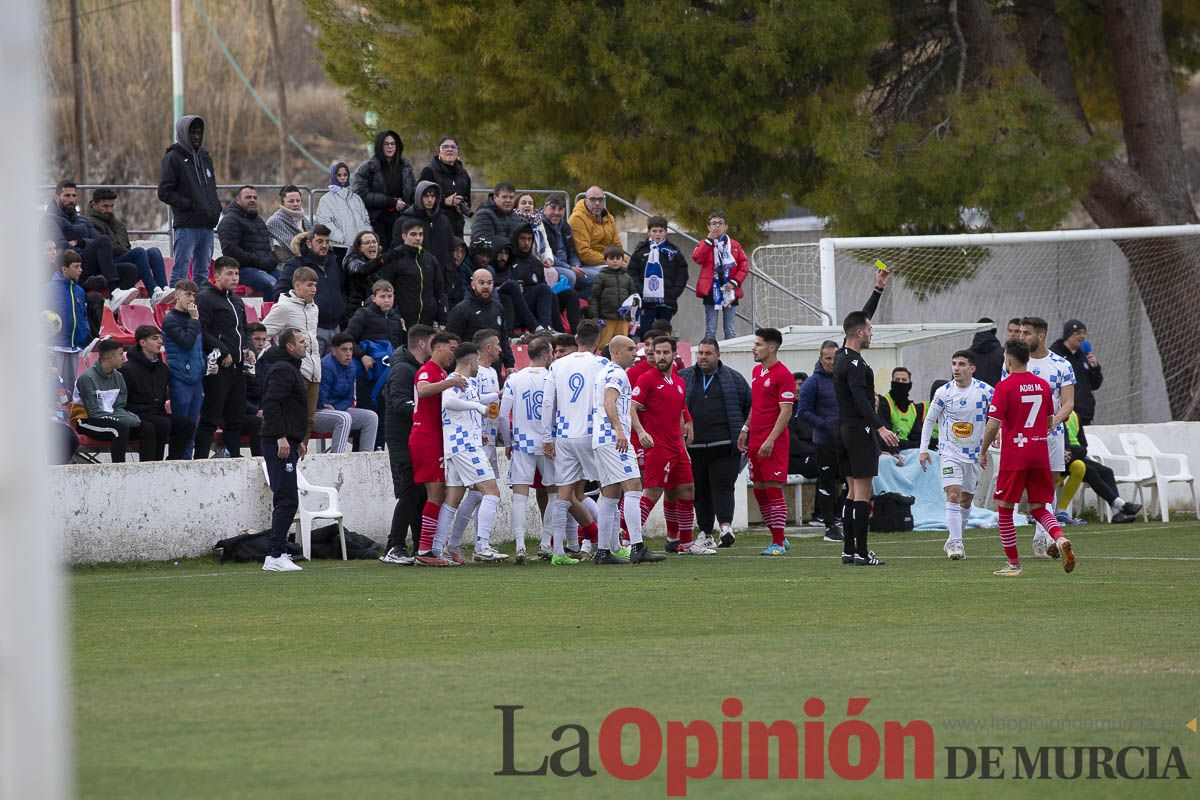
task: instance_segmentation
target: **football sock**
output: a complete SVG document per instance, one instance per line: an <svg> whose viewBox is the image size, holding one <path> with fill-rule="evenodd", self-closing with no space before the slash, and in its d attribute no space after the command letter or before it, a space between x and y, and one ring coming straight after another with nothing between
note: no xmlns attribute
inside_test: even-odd
<svg viewBox="0 0 1200 800"><path fill-rule="evenodd" d="M597 501L586 495L581 501L581 503L588 512L593 522L597 521L599 516L599 509Z"/></svg>
<svg viewBox="0 0 1200 800"><path fill-rule="evenodd" d="M440 511L439 505L432 502L426 502L422 510L422 522L419 549L420 554L427 553L433 549L433 543Z"/></svg>
<svg viewBox="0 0 1200 800"><path fill-rule="evenodd" d="M640 527L644 527L649 516L654 506L654 502L652 501L646 496L643 493L639 501L640 519Z"/></svg>
<svg viewBox="0 0 1200 800"><path fill-rule="evenodd" d="M685 548L691 545L692 541L694 524L694 500L676 500L676 517L680 547Z"/></svg>
<svg viewBox="0 0 1200 800"><path fill-rule="evenodd" d="M524 495L514 492L511 497L510 524L517 552L525 552L525 547L526 508L529 500L528 495Z"/></svg>
<svg viewBox="0 0 1200 800"><path fill-rule="evenodd" d="M480 504L483 494L472 489L464 497L455 513L450 531L448 543L449 547L457 547L461 545L464 533Z"/></svg>
<svg viewBox="0 0 1200 800"><path fill-rule="evenodd" d="M597 521L597 517L593 517L593 520L585 526L580 526L579 533L579 538L588 540L592 543L593 547L599 546L599 531ZM597 516L600 510L597 507Z"/></svg>
<svg viewBox="0 0 1200 800"><path fill-rule="evenodd" d="M855 542L856 540L856 527L854 522L853 503L848 497L843 499L842 508L843 532L843 554L853 556L856 552Z"/></svg>
<svg viewBox="0 0 1200 800"><path fill-rule="evenodd" d="M970 507L964 508L960 506L961 522L961 530L963 531L967 530L969 523L970 511L971 511Z"/></svg>
<svg viewBox="0 0 1200 800"><path fill-rule="evenodd" d="M855 538L855 554L863 558L868 557L869 550L868 545L868 538L870 511L870 504L866 501L856 501L852 504L854 508L856 533Z"/></svg>
<svg viewBox="0 0 1200 800"><path fill-rule="evenodd" d="M440 555L444 552L450 533L456 511L455 507L451 506L447 503L443 503L439 512L433 547L435 554Z"/></svg>
<svg viewBox="0 0 1200 800"><path fill-rule="evenodd" d="M493 531L495 520L500 503L500 496L484 495L481 499L479 507L479 518L477 526L476 549L490 547L490 537Z"/></svg>
<svg viewBox="0 0 1200 800"><path fill-rule="evenodd" d="M640 512L640 507L643 501L643 497L641 491L629 491L624 493L623 502L623 508L624 516L628 526L630 544L643 543L642 524L642 516Z"/></svg>
<svg viewBox="0 0 1200 800"><path fill-rule="evenodd" d="M1052 539L1056 541L1063 536L1062 530L1054 516L1045 506L1041 506L1035 509L1030 509L1031 516L1039 522L1044 528Z"/></svg>
<svg viewBox="0 0 1200 800"><path fill-rule="evenodd" d="M677 540L679 537L679 529L677 513L677 501L673 500L668 500L664 497L663 502L664 516L667 534L667 538L671 540Z"/></svg>
<svg viewBox="0 0 1200 800"><path fill-rule="evenodd" d="M1019 565L1020 561L1016 545L1016 534L1013 515L1013 509L1000 506L998 510L999 516L999 524L1001 543L1009 563L1013 565Z"/></svg>
<svg viewBox="0 0 1200 800"><path fill-rule="evenodd" d="M550 501L551 519L550 528L554 555L564 555L564 541L568 512L570 505L569 501L556 499Z"/></svg>
<svg viewBox="0 0 1200 800"><path fill-rule="evenodd" d="M785 526L787 514L786 501L781 487L769 487L763 490L767 511L764 515L764 519L772 535L772 544L782 546L785 542Z"/></svg>
<svg viewBox="0 0 1200 800"><path fill-rule="evenodd" d="M1072 461L1068 468L1069 475L1059 496L1056 508L1060 511L1067 511L1076 493L1083 482L1086 466L1080 458Z"/></svg>
<svg viewBox="0 0 1200 800"><path fill-rule="evenodd" d="M614 532L619 503L617 499L602 496L599 502L597 527L599 535L598 542L598 549L611 551L619 550Z"/></svg>
<svg viewBox="0 0 1200 800"><path fill-rule="evenodd" d="M1118 496L1110 505L1113 514L1121 513L1123 509L1125 502Z"/></svg>
<svg viewBox="0 0 1200 800"><path fill-rule="evenodd" d="M564 529L566 542L566 546L573 551L578 551L580 544L580 527L578 523L570 514L569 509L570 504L568 501L568 512L567 517L564 522Z"/></svg>
<svg viewBox="0 0 1200 800"><path fill-rule="evenodd" d="M951 502L947 502L945 507L948 531L948 541L961 541L963 525L961 506L957 503Z"/></svg>
<svg viewBox="0 0 1200 800"><path fill-rule="evenodd" d="M542 516L542 531L540 545L543 548L551 548L552 544L552 522L551 524L554 508L554 500L552 497L547 504Z"/></svg>

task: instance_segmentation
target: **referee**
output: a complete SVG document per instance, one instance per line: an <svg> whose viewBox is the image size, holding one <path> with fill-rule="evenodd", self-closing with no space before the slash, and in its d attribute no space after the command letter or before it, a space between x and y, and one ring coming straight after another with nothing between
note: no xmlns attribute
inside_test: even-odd
<svg viewBox="0 0 1200 800"><path fill-rule="evenodd" d="M844 531L842 563L864 566L881 566L886 564L867 548L872 480L878 471L878 461L881 451L880 439L891 448L899 444L896 435L886 427L876 412L873 371L862 356L861 351L870 347L872 328L869 316L860 310L846 316L843 325L846 340L836 354L833 373L839 412L839 466L849 485L847 501L848 513L843 521Z"/></svg>

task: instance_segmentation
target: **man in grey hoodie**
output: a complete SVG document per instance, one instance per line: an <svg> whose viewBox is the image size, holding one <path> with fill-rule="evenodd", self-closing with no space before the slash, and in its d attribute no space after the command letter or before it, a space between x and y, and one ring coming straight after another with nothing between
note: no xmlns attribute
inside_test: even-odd
<svg viewBox="0 0 1200 800"><path fill-rule="evenodd" d="M178 281L189 277L189 267L192 273L192 280L203 287L208 281L214 234L221 210L211 156L203 147L205 125L202 117L189 115L180 117L175 124L176 141L168 148L163 158L157 192L158 199L171 207L173 218L173 265L169 283L173 287Z"/></svg>

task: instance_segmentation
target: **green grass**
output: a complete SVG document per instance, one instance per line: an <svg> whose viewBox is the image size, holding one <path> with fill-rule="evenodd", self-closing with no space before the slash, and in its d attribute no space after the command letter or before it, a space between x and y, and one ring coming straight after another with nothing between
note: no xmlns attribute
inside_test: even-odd
<svg viewBox="0 0 1200 800"><path fill-rule="evenodd" d="M79 569L71 574L76 767L79 796L113 798L665 797L665 766L643 782L620 782L603 772L596 743L604 715L624 705L643 706L660 720L723 720L721 700L737 696L746 705L741 720L806 720L802 702L813 695L825 699L827 731L844 719L848 696L872 697L864 718L881 729L883 721L928 720L935 730L937 757L934 782L882 781L882 767L864 785L831 777L822 782L723 780L719 776L689 783L689 797L784 797L810 788L817 797L907 796L984 797L997 793L1037 797L1194 796L1193 781L945 781L947 746L1178 745L1191 775L1200 770L1200 737L1183 726L1200 712L1197 611L1200 606L1200 524L1071 528L1081 564L1070 576L1057 563L1027 560L1024 577L1004 580L990 575L1003 562L995 531L967 532L968 561L945 561L937 532L874 536L872 546L892 562L882 570L840 566L835 545L798 538L787 558L757 558L766 538L746 535L716 557L633 567L483 565L449 570L386 567L375 562L317 562L294 574L265 574L255 565L218 565L210 559ZM576 722L590 730L593 778L494 777L501 764L501 719L496 704L518 704L516 764L527 769L558 747L549 737L556 726ZM994 719L1152 722L1157 728L1061 731L952 730L949 721ZM1027 552L1029 529L1019 530L1021 548Z"/></svg>

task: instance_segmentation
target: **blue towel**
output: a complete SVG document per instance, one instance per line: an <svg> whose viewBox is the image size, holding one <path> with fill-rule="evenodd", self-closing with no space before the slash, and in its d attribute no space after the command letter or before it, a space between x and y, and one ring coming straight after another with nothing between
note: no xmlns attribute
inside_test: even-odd
<svg viewBox="0 0 1200 800"><path fill-rule="evenodd" d="M904 467L897 467L895 459L886 455L881 456L879 462L879 475L873 480L873 489L876 494L892 491L915 497L916 501L912 508L915 530L946 530L945 513L945 495L941 486L939 454L931 452L932 462L927 471L922 472L919 463L919 449L902 451L905 462ZM978 496L969 516L969 526L976 528L998 528L998 513L980 507ZM1031 524L1018 512L1013 518L1016 525Z"/></svg>

